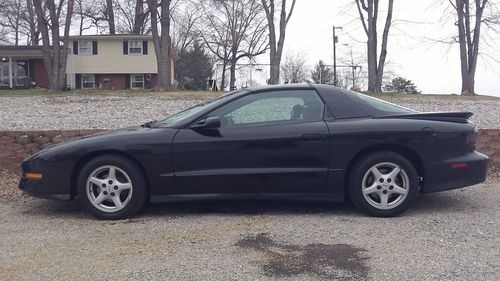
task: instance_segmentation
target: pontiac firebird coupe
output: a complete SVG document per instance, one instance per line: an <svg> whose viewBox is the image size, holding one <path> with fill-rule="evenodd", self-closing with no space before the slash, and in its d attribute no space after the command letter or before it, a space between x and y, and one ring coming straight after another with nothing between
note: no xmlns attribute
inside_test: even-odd
<svg viewBox="0 0 500 281"><path fill-rule="evenodd" d="M43 198L69 200L77 198L85 209L100 219L119 219L128 217L139 211L145 202L236 198L339 201L350 198L358 208L369 215L386 217L399 215L408 208L419 192L429 193L467 186L483 182L486 176L488 157L475 150L477 128L467 120L473 114L466 112L436 113L420 113L369 96L324 85L281 85L238 90L195 106L160 121L149 122L141 126L105 132L59 144L41 151L22 162L23 173L19 187L30 195Z"/></svg>

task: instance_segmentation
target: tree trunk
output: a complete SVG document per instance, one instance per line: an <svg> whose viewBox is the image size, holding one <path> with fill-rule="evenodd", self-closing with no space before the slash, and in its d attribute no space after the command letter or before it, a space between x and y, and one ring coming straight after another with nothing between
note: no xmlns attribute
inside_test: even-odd
<svg viewBox="0 0 500 281"><path fill-rule="evenodd" d="M272 60L271 58L270 71L270 77L269 84L279 84L280 80L280 64L281 56L279 59L275 56Z"/></svg>
<svg viewBox="0 0 500 281"><path fill-rule="evenodd" d="M377 77L377 66L376 55L377 57L376 50L376 40L373 44L373 40L369 37L367 45L368 45L367 49L368 67L368 91L370 92L374 92L376 91Z"/></svg>
<svg viewBox="0 0 500 281"><path fill-rule="evenodd" d="M27 6L27 10L28 20L29 30L31 45L36 46L39 44L39 33L37 29L37 24L36 17L32 0L27 0L26 2Z"/></svg>
<svg viewBox="0 0 500 281"><path fill-rule="evenodd" d="M236 73L235 75L236 69L236 58L233 57L230 62L230 91L231 91L236 89L235 85L236 81Z"/></svg>
<svg viewBox="0 0 500 281"><path fill-rule="evenodd" d="M148 0L149 9L151 13L151 25L157 63L158 72L156 89L161 91L168 90L172 85L170 74L170 34L169 36L170 28L170 0L164 0L160 2L161 16L158 15L158 3L154 0ZM158 26L158 18L161 26L161 33L159 33Z"/></svg>
<svg viewBox="0 0 500 281"><path fill-rule="evenodd" d="M476 0L470 1L460 0L456 0L454 7L457 13L458 40L459 42L461 69L462 82L461 93L463 95L475 95L475 74L479 49L480 32L484 8L488 1L486 0ZM471 2L473 2L475 6L475 13L471 15ZM474 22L470 22L473 16L475 18Z"/></svg>
<svg viewBox="0 0 500 281"><path fill-rule="evenodd" d="M270 75L269 84L279 84L280 80L280 64L284 45L286 29L287 24L293 12L296 0L293 0L292 4L287 17L286 4L286 0L282 0L281 5L279 28L279 37L276 43L276 30L274 22L275 3L272 1L268 4L266 0L261 0L267 18L268 24L269 33L270 55Z"/></svg>
<svg viewBox="0 0 500 281"><path fill-rule="evenodd" d="M156 88L162 91L167 89L171 86L168 84L169 78L169 68L167 60L166 60L163 55L162 57L158 59L158 76Z"/></svg>
<svg viewBox="0 0 500 281"><path fill-rule="evenodd" d="M475 75L470 73L464 73L466 74L462 74L462 90L461 94L464 95L475 95L474 91L475 81Z"/></svg>
<svg viewBox="0 0 500 281"><path fill-rule="evenodd" d="M355 0L364 30L367 36L367 49L368 71L368 91L373 92L381 92L384 69L387 52L387 47L389 31L392 23L393 1L395 0L389 0L386 20L382 37L382 40L380 52L380 56L378 58L378 46L377 25L379 2L378 0L368 0L366 5L364 0ZM365 13L366 11L366 23L365 20Z"/></svg>
<svg viewBox="0 0 500 281"><path fill-rule="evenodd" d="M224 89L226 85L225 86L226 82L226 79L225 79L227 67L226 61L223 62L222 70L222 74L220 87L220 91L224 91Z"/></svg>
<svg viewBox="0 0 500 281"><path fill-rule="evenodd" d="M115 20L114 16L113 1L111 0L106 0L106 12L108 20L109 29L110 35L115 35L116 33Z"/></svg>
<svg viewBox="0 0 500 281"><path fill-rule="evenodd" d="M66 76L66 67L69 38L69 34L73 12L74 0L68 0L66 11L66 16L64 24L63 46L60 45L60 35L59 12L63 7L57 7L57 11L53 0L49 0L45 3L48 5L42 7L42 0L34 0L35 11L38 19L39 26L41 30L43 44L42 47L42 53L44 61L44 65L47 73L50 78L48 82L49 90L62 90L65 88ZM46 12L44 8L48 9L48 13L49 17L46 21L45 16ZM50 40L50 39L52 39L52 45Z"/></svg>
<svg viewBox="0 0 500 281"><path fill-rule="evenodd" d="M19 44L19 30L18 26L16 26L15 31L15 46L18 46Z"/></svg>

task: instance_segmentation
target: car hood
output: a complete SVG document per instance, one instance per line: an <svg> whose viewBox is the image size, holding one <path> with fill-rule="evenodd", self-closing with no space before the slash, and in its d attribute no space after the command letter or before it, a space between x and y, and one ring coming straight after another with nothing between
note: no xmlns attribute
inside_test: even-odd
<svg viewBox="0 0 500 281"><path fill-rule="evenodd" d="M139 147L144 148L155 144L155 142L168 143L172 140L175 133L178 129L166 128L152 128L137 126L101 132L81 137L68 140L51 146L44 149L29 157L28 159L39 157L46 159L50 159L57 155L58 159L61 155L67 156L77 154L81 154L97 150L117 150L124 151Z"/></svg>

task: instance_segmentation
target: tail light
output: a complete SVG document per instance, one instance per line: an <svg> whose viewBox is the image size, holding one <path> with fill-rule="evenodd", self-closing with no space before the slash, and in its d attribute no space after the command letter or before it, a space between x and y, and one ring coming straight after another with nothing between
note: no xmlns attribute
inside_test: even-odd
<svg viewBox="0 0 500 281"><path fill-rule="evenodd" d="M477 127L473 127L475 128L467 135L466 140L467 145L474 149L475 149L476 145L477 138L478 136L478 131Z"/></svg>

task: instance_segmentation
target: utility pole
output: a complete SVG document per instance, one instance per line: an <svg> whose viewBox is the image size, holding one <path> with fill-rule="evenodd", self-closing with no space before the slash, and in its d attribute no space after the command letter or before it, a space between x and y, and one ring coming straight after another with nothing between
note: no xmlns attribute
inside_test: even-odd
<svg viewBox="0 0 500 281"><path fill-rule="evenodd" d="M342 27L337 27L333 26L333 61L334 79L334 86L337 86L337 79L336 62L336 43L338 42L338 38L335 33L335 30L338 29L342 29Z"/></svg>

